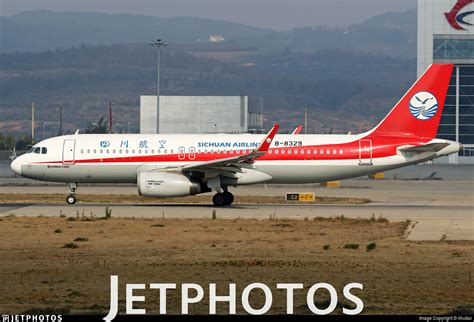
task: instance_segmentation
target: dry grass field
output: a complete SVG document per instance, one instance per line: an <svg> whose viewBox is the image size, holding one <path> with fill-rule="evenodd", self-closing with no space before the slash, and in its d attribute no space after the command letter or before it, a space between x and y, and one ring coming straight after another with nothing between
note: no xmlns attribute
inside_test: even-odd
<svg viewBox="0 0 474 322"><path fill-rule="evenodd" d="M383 219L357 220L342 218L306 220L281 220L161 219L106 219L43 217L1 217L0 222L0 313L37 312L41 310L53 313L64 312L84 314L93 313L105 314L108 310L110 274L118 274L120 287L120 310L124 309L124 283L178 283L178 290L168 292L168 313L180 313L179 283L198 283L204 287L213 282L221 286L218 290L224 294L229 283L237 283L237 295L250 282L263 282L275 290L271 313L286 313L286 296L284 291L274 289L277 282L302 282L307 288L318 282L327 282L336 286L342 302L342 287L349 282L360 282L365 289L352 291L365 302L364 314L443 314L461 306L472 310L474 305L474 287L470 275L473 269L474 245L469 242L407 242L402 235L408 223L390 223ZM147 297L144 306L149 314L159 313L158 290L148 290L141 292ZM310 313L306 307L305 292L295 290L295 314ZM206 294L202 302L191 306L190 313L208 314ZM328 298L323 291L317 301L323 304ZM261 297L252 297L254 307L259 307ZM218 305L218 313L226 313L227 305ZM368 252L366 245L375 241L376 247ZM345 244L359 244L357 249L345 248ZM70 242L78 248L63 248ZM237 314L244 312L238 301ZM334 313L342 313L339 306Z"/></svg>

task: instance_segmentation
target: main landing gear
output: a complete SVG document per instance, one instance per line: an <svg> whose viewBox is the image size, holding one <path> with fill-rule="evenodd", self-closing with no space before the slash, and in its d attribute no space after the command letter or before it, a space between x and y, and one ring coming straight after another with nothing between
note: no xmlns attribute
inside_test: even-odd
<svg viewBox="0 0 474 322"><path fill-rule="evenodd" d="M217 192L213 197L213 202L214 206L219 207L231 205L234 200L234 197L232 193L228 192L228 186L222 186L220 176L215 176L217 177L209 178L207 181L207 186L208 188Z"/></svg>
<svg viewBox="0 0 474 322"><path fill-rule="evenodd" d="M217 207L227 206L232 204L234 200L234 198L233 194L227 191L226 192L220 193L218 193L214 195L212 200L214 205Z"/></svg>
<svg viewBox="0 0 474 322"><path fill-rule="evenodd" d="M69 190L69 194L66 200L67 203L71 205L76 203L77 199L76 201L75 193L77 188L77 183L68 183Z"/></svg>

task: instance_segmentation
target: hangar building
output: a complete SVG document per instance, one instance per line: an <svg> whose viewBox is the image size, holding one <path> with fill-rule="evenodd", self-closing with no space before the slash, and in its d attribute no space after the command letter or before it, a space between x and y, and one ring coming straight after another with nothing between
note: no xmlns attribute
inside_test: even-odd
<svg viewBox="0 0 474 322"><path fill-rule="evenodd" d="M159 129L159 133L260 133L264 133L263 122L263 99L259 97L239 96L160 96ZM140 133L146 134L153 133L157 133L156 96L140 96Z"/></svg>
<svg viewBox="0 0 474 322"><path fill-rule="evenodd" d="M455 67L452 76L437 137L461 142L465 148L458 155L454 155L439 161L456 164L469 163L474 163L474 0L418 0L418 14L417 73L419 77L431 63L454 63Z"/></svg>

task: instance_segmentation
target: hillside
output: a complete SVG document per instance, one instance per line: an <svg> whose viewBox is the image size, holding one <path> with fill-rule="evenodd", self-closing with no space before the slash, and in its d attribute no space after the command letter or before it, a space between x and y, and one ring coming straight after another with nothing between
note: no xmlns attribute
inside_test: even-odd
<svg viewBox="0 0 474 322"><path fill-rule="evenodd" d="M286 51L267 55L250 53L231 62L196 57L192 51L170 47L162 55L162 95L250 95L264 97L267 122L281 121L284 128L289 128L302 120L302 109L307 106L310 110L310 123L312 131L321 132L335 131L339 132L364 130L376 123L389 109L415 78L415 61L411 59L392 58L338 50L322 51L315 53L294 53ZM37 103L38 121L57 121L58 106L63 106L66 127L70 130L83 127L107 113L108 102L113 101L116 122L137 131L139 114L139 95L154 94L156 83L156 52L146 44L129 45L85 46L39 53L0 54L0 132L25 132L29 130L30 105L33 100ZM48 126L49 131L54 132L54 126Z"/></svg>
<svg viewBox="0 0 474 322"><path fill-rule="evenodd" d="M231 22L193 17L162 18L142 15L94 13L86 12L55 12L42 10L24 12L17 15L6 17L0 17L1 35L1 52L24 52L28 51L37 52L62 48L67 48L84 44L90 45L132 43L147 43L153 39L160 37L177 43L188 42L196 42L206 40L213 34L221 34L228 40L240 40L250 37L258 37L275 32L269 29L262 29Z"/></svg>
<svg viewBox="0 0 474 322"><path fill-rule="evenodd" d="M176 44L203 44L212 34L222 34L227 42L236 42L243 46L255 47L261 53L278 52L287 49L298 52L316 52L320 50L333 49L374 53L387 56L415 57L416 11L410 10L404 12L386 13L372 18L362 23L344 27L311 26L282 31L252 27L236 23L195 17L162 18L142 15L74 12L29 11L12 16L0 17L1 35L0 51L6 53L20 51L37 52L82 45L101 45L131 43L146 43L159 36Z"/></svg>
<svg viewBox="0 0 474 322"><path fill-rule="evenodd" d="M112 101L118 130L138 131L139 97L144 94L154 94L156 86L156 51L146 43L158 35L172 42L162 55L162 95L241 95L263 96L265 104L265 121L268 125L276 121L282 122L283 130L290 130L297 123L302 122L304 107L309 109L310 132L329 133L358 132L369 128L379 121L415 78L415 49L416 11L381 14L362 23L344 27L331 27L319 26L280 31L252 27L230 22L192 17L162 18L141 15L74 12L31 11L8 17L1 17L0 88L0 132L20 134L28 132L31 102L36 102L38 125L45 135L54 135L57 130L59 105L64 108L65 129L69 131L84 127L107 113L108 102ZM206 40L211 34L222 34L226 40L215 44Z"/></svg>

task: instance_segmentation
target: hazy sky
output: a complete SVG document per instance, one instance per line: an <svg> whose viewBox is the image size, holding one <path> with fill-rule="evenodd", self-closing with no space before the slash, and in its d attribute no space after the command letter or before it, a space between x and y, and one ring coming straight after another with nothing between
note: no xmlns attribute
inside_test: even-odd
<svg viewBox="0 0 474 322"><path fill-rule="evenodd" d="M268 27L276 29L286 29L300 26L323 25L346 25L364 20L377 14L389 11L402 11L416 7L417 0L280 0L0 0L0 9L1 15L10 15L29 10L43 9L59 11L91 11L113 13L123 13L144 14L162 17L185 16L196 16L237 22L260 27Z"/></svg>

